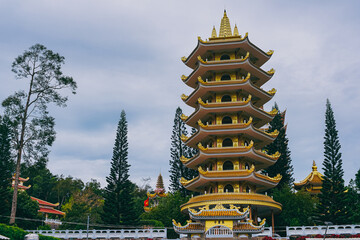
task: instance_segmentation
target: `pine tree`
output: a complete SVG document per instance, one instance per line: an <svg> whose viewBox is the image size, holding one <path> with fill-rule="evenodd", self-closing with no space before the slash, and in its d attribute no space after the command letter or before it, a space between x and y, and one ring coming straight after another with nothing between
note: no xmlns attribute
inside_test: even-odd
<svg viewBox="0 0 360 240"><path fill-rule="evenodd" d="M113 155L111 163L110 175L106 178L107 184L105 191L104 213L102 217L103 221L110 224L133 225L137 221L134 218L134 206L132 196L134 186L129 179L129 171L130 165L128 162L128 147L127 132L128 134L126 115L123 109L118 124L115 142L113 150Z"/></svg>
<svg viewBox="0 0 360 240"><path fill-rule="evenodd" d="M186 179L192 179L198 176L198 171L190 168L186 168L185 166L184 172L184 176L181 177L184 177ZM196 155L197 155L199 150L196 148L192 148L185 145L186 153L185 157L190 158L191 158ZM191 136L195 134L196 134L197 130L198 129L192 128L190 137Z"/></svg>
<svg viewBox="0 0 360 240"><path fill-rule="evenodd" d="M342 162L340 150L341 146L339 141L338 132L336 128L336 124L333 111L329 100L327 98L325 120L324 154L324 160L323 164L324 178L320 195L319 196L319 201L318 210L320 214L320 219L323 221L328 221L337 224L341 224L346 223L346 219L350 217L346 206L346 199L343 175Z"/></svg>
<svg viewBox="0 0 360 240"><path fill-rule="evenodd" d="M278 110L278 112L270 123L269 127L268 132L272 132L276 130L279 131L277 138L270 144L265 147L268 153L269 154L273 154L279 152L281 155L275 164L264 170L264 173L266 173L271 177L275 177L278 173L283 177L276 188L281 189L285 186L291 187L294 180L293 177L293 167L291 163L291 153L288 147L288 139L286 135L286 128L284 125L285 112L280 112L278 105L275 102L274 108Z"/></svg>
<svg viewBox="0 0 360 240"><path fill-rule="evenodd" d="M0 206L4 206L0 208L0 215L5 215L3 214L11 209L5 209L6 204L5 202L10 200L10 192L12 172L14 171L14 163L11 157L10 129L9 124L10 124L9 120L5 117L0 117Z"/></svg>
<svg viewBox="0 0 360 240"><path fill-rule="evenodd" d="M189 195L190 191L187 190L181 185L180 180L183 176L186 179L191 179L199 174L195 170L189 169L184 166L180 160L180 157L183 156L189 158L193 157L197 153L197 149L192 149L185 145L181 139L181 135L185 135L185 137L188 133L184 123L181 119L182 110L179 106L176 110L174 121L173 129L171 139L171 146L170 153L171 151L170 167L170 190L173 192L180 191L183 196ZM196 131L194 128L192 132L193 135Z"/></svg>

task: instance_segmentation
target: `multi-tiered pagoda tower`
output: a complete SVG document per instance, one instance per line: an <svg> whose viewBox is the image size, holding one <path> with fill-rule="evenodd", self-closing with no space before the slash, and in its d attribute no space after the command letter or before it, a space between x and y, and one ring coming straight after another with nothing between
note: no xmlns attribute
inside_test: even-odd
<svg viewBox="0 0 360 240"><path fill-rule="evenodd" d="M277 137L278 132L267 133L266 126L277 112L273 110L269 112L265 111L263 107L275 94L276 90L265 91L261 88L274 74L275 70L264 71L260 67L269 60L274 51L264 52L249 41L248 34L243 37L238 33L237 26L231 31L230 23L225 11L221 22L219 36L214 26L210 39L205 42L199 37L197 46L187 58L183 56L182 61L194 71L188 76L182 76L182 81L194 90L189 96L181 95L184 102L196 110L189 116L182 115L182 119L188 125L198 130L195 134L189 137L182 135L182 139L188 146L199 149L199 154L190 159L182 157L181 160L185 166L199 171L199 176L193 179L181 179L181 183L189 190L200 193L200 195L193 197L181 207L181 211L190 215L191 220L184 226L173 221L175 231L192 237L209 238L237 237L242 234L251 234L263 232L266 217L281 212L281 205L265 194L267 190L276 186L281 179L280 175L272 178L262 174L261 170L268 167L276 162L280 154L269 155L262 149Z"/></svg>

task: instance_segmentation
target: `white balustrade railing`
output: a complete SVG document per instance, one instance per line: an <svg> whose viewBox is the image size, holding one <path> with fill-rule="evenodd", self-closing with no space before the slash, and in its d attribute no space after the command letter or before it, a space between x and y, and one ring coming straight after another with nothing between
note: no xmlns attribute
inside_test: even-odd
<svg viewBox="0 0 360 240"><path fill-rule="evenodd" d="M353 235L356 234L360 234L360 225L330 225L328 226L304 226L286 227L286 229L287 237L294 236L294 235L299 236L315 235L318 234L324 235L326 231L327 236L328 235L337 234L335 235L345 234L349 234Z"/></svg>
<svg viewBox="0 0 360 240"><path fill-rule="evenodd" d="M166 228L162 229L125 229L117 230L113 229L101 230L89 230L87 233L87 230L27 230L31 233L41 234L46 236L50 236L63 239L84 239L88 237L90 239L95 239L99 238L103 239L118 238L124 239L122 238L166 238L167 234L167 229Z"/></svg>
<svg viewBox="0 0 360 240"><path fill-rule="evenodd" d="M210 228L206 233L206 237L209 238L221 238L232 237L233 235L233 234L232 230L226 227L222 226L217 226Z"/></svg>

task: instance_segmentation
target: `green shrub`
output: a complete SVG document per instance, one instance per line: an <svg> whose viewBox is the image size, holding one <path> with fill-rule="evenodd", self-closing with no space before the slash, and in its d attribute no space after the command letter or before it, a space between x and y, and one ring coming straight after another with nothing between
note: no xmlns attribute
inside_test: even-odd
<svg viewBox="0 0 360 240"><path fill-rule="evenodd" d="M9 226L5 224L0 224L0 235L3 235L11 239L12 240L24 240L25 235L29 234L29 233L22 229L17 227L11 226ZM54 237L39 235L39 240L61 240L59 239Z"/></svg>

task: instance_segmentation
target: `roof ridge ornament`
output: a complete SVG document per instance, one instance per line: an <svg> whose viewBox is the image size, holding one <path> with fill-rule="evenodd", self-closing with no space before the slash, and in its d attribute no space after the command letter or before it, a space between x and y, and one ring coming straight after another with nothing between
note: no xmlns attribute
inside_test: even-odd
<svg viewBox="0 0 360 240"><path fill-rule="evenodd" d="M212 38L216 38L217 36L216 30L214 25L213 27L211 37Z"/></svg>

